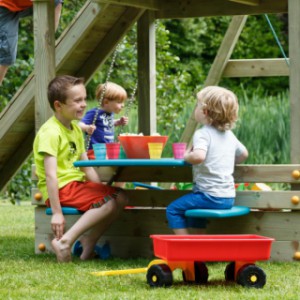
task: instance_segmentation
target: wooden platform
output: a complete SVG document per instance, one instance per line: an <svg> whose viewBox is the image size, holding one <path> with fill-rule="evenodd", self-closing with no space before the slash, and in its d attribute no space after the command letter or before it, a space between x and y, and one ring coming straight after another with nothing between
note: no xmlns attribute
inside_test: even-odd
<svg viewBox="0 0 300 300"><path fill-rule="evenodd" d="M292 196L300 197L300 190L290 191L238 191L235 204L251 207L250 215L226 219L210 219L207 228L207 234L255 234L275 238L272 248L271 261L292 261L296 251L300 251L299 243L300 237L299 229L300 223L300 203L292 203ZM121 216L111 227L98 243L109 242L114 256L125 258L132 257L145 257L149 258L153 257L151 234L172 234L168 226L165 213L165 208L171 201L190 191L174 190L131 190L126 190L130 199L129 208L125 209ZM151 181L164 182L189 182L191 178L191 166L175 167L131 167L123 167L122 172L118 172L114 167L103 167L97 168L104 180L109 180L113 175L116 181L124 181L131 182L136 181L147 182ZM295 184L300 180L292 178L292 171L300 169L300 165L241 165L236 167L235 176L237 182L283 182ZM38 204L35 215L36 231L36 238L35 245L36 253L40 253L38 246L41 242L46 243L47 251L51 251L49 242L52 238L50 223L50 216L46 216L42 203L33 200L33 204ZM67 223L69 227L74 223L78 216L67 216Z"/></svg>

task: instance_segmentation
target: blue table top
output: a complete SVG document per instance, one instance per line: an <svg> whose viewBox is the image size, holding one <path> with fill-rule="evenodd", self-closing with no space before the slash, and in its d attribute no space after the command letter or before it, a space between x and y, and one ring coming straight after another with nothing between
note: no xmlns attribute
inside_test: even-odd
<svg viewBox="0 0 300 300"><path fill-rule="evenodd" d="M126 166L151 166L155 167L160 166L189 166L191 165L181 159L165 158L161 158L163 159L116 159L94 160L90 160L78 161L74 162L74 166L77 167L88 167L93 166L91 167L110 166L115 166L119 167Z"/></svg>

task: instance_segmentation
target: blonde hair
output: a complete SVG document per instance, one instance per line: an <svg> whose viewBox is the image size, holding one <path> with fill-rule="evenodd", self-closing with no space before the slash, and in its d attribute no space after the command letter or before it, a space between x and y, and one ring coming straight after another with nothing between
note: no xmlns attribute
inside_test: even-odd
<svg viewBox="0 0 300 300"><path fill-rule="evenodd" d="M203 105L203 108L206 112L207 120L210 125L221 131L228 130L234 128L236 122L238 117L238 112L239 108L237 96L231 91L225 88L217 86L208 86L203 89L197 93L197 98L199 102Z"/></svg>
<svg viewBox="0 0 300 300"><path fill-rule="evenodd" d="M117 84L112 82L107 82L103 84L100 84L97 86L95 95L97 100L101 100L100 99L105 88L105 93L103 99L108 99L106 100L112 101L119 100L123 102L127 99L127 93L124 88ZM105 87L106 85L106 89Z"/></svg>

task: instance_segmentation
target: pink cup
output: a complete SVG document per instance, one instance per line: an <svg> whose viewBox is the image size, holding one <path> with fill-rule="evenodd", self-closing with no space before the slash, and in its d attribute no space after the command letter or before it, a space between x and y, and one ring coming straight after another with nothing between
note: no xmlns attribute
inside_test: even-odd
<svg viewBox="0 0 300 300"><path fill-rule="evenodd" d="M120 150L120 143L108 143L106 144L106 148L107 158L110 159L117 159L119 158Z"/></svg>
<svg viewBox="0 0 300 300"><path fill-rule="evenodd" d="M172 144L173 154L175 159L183 159L184 157L184 152L185 154L187 144L185 143L174 143Z"/></svg>

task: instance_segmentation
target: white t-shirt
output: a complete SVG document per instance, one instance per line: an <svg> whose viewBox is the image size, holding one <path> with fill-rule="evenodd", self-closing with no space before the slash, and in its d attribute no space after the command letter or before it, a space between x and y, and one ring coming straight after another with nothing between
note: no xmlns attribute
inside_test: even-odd
<svg viewBox="0 0 300 300"><path fill-rule="evenodd" d="M235 197L235 192L233 175L236 156L240 156L246 149L244 145L237 139L231 130L224 131L220 131L211 126L206 125L195 132L193 139L193 149L201 149L206 151L206 159L201 164L193 165L194 192L200 191L216 197L228 198Z"/></svg>

